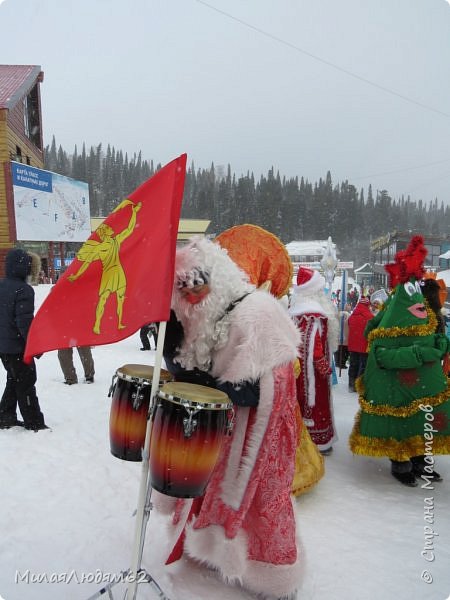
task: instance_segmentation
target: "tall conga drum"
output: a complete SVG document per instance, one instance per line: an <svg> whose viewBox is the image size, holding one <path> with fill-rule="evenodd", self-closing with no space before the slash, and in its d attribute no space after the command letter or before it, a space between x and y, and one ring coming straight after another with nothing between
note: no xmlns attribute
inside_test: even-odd
<svg viewBox="0 0 450 600"><path fill-rule="evenodd" d="M233 419L233 406L227 394L215 389L195 384L175 382L164 383L157 393L152 416L152 429L150 447L150 483L153 488L166 495L181 498L193 498L201 496L204 492L217 462L226 433L231 430Z"/></svg>
<svg viewBox="0 0 450 600"><path fill-rule="evenodd" d="M111 452L115 457L128 461L142 461L142 450L145 440L150 400L152 380L154 369L151 365L127 364L117 369L109 394L112 398L109 427L110 431L110 446ZM172 379L171 373L161 368L160 377L160 386Z"/></svg>

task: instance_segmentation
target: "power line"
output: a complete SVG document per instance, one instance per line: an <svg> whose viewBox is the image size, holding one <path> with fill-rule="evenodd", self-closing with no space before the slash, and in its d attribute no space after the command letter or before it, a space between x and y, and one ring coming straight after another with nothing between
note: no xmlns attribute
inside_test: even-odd
<svg viewBox="0 0 450 600"><path fill-rule="evenodd" d="M411 189L408 193L411 193L418 189L431 183L434 183L438 181L441 181L450 177L450 172L446 172L446 173L439 177L432 179L434 180L429 180L418 185Z"/></svg>
<svg viewBox="0 0 450 600"><path fill-rule="evenodd" d="M276 36L218 8L202 0L196 0L197 2L218 13L260 34L286 46L292 49L328 66L364 83L422 108L448 118L450 118L450 114L415 100L404 95L372 81L361 76L309 52L299 47L294 44Z"/></svg>
<svg viewBox="0 0 450 600"><path fill-rule="evenodd" d="M366 179L372 177L376 177L384 175L394 174L404 172L411 171L436 165L446 163L450 161L450 159L442 160L412 167L407 167L399 169L382 172L377 173L358 177L353 177L353 180L357 180Z"/></svg>

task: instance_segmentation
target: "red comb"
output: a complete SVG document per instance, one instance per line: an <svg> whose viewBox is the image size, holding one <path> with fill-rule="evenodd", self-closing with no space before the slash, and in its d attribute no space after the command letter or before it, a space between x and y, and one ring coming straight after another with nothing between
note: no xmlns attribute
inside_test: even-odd
<svg viewBox="0 0 450 600"><path fill-rule="evenodd" d="M405 250L398 251L395 256L395 262L385 265L385 269L389 275L389 284L391 289L400 283L406 283L412 276L419 280L423 277L425 270L423 265L427 252L424 244L424 240L422 236L414 236Z"/></svg>

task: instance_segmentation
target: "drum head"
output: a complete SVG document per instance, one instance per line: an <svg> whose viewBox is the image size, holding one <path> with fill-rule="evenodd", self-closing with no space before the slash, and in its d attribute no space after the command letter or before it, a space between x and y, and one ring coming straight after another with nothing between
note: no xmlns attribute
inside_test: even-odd
<svg viewBox="0 0 450 600"><path fill-rule="evenodd" d="M163 384L158 394L161 397L177 403L186 404L192 403L194 405L200 404L212 410L217 409L222 410L232 408L232 404L227 394L219 390L205 386L181 382L171 382Z"/></svg>
<svg viewBox="0 0 450 600"><path fill-rule="evenodd" d="M125 364L116 371L117 376L123 379L130 380L141 380L151 383L153 377L154 367L150 365L134 364ZM162 369L160 371L160 381L171 381L172 377L169 371Z"/></svg>

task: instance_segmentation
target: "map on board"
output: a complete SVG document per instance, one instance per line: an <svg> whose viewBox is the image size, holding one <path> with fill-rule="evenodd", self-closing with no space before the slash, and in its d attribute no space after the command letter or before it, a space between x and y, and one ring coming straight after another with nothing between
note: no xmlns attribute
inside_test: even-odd
<svg viewBox="0 0 450 600"><path fill-rule="evenodd" d="M91 235L89 193L88 184L48 171L43 170L21 163L11 162L17 241L26 241L84 242Z"/></svg>

